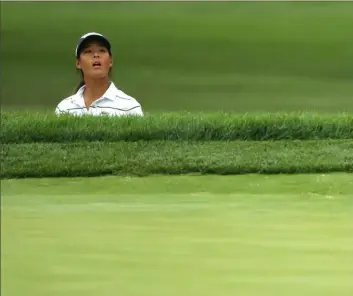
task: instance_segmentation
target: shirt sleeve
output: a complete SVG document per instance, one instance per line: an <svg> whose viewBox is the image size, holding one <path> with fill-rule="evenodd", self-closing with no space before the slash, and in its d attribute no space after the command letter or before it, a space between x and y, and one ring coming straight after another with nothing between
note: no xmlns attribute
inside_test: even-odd
<svg viewBox="0 0 353 296"><path fill-rule="evenodd" d="M141 106L139 106L137 107L132 109L128 111L128 115L140 116L144 116L144 114Z"/></svg>
<svg viewBox="0 0 353 296"><path fill-rule="evenodd" d="M55 114L58 115L66 114L67 112L66 111L61 109L62 107L61 108L60 103L55 109Z"/></svg>
<svg viewBox="0 0 353 296"><path fill-rule="evenodd" d="M55 113L56 115L60 115L64 112L60 110L59 107L56 107L55 109Z"/></svg>
<svg viewBox="0 0 353 296"><path fill-rule="evenodd" d="M68 114L69 113L67 109L68 109L67 101L66 100L62 100L56 107L55 110L55 114L58 115Z"/></svg>

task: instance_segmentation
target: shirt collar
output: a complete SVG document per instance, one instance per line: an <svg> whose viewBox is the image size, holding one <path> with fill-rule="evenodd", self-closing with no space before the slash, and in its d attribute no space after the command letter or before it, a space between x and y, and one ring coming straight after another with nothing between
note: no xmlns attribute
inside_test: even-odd
<svg viewBox="0 0 353 296"><path fill-rule="evenodd" d="M116 97L116 91L117 89L114 83L111 80L109 88L107 90L103 95L102 98L104 98L110 100L114 100ZM84 85L76 92L77 97L82 97L84 89L85 89L85 85Z"/></svg>

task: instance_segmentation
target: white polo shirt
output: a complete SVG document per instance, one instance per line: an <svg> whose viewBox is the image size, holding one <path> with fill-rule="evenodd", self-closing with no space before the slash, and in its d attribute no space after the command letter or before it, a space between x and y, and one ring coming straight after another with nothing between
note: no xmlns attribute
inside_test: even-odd
<svg viewBox="0 0 353 296"><path fill-rule="evenodd" d="M76 94L64 99L60 102L56 108L55 112L57 115L64 114L79 115L77 116L85 115L102 116L100 115L119 116L128 115L143 116L143 112L140 104L137 100L120 90L111 82L109 87L103 96L92 103L88 110L87 109L84 102L83 93L85 86L83 86L78 90Z"/></svg>

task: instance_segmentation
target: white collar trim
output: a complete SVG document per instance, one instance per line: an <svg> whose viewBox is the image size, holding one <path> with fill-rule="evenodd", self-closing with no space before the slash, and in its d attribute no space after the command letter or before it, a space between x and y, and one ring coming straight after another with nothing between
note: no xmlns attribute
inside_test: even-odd
<svg viewBox="0 0 353 296"><path fill-rule="evenodd" d="M109 87L106 91L101 98L104 98L110 100L115 100L116 96L117 89L114 83L112 82L110 82L110 86ZM77 91L76 95L79 97L82 97L83 92L85 88L85 85L84 85Z"/></svg>

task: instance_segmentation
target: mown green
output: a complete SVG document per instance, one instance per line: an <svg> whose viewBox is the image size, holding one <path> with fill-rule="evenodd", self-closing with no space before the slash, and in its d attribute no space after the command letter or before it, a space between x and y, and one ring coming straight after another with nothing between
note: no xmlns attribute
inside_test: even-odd
<svg viewBox="0 0 353 296"><path fill-rule="evenodd" d="M212 2L104 2L100 1L94 2L16 2L1 2L1 99L3 108L45 109L53 112L60 100L71 95L80 78L75 68L74 48L80 36L90 31L96 31L107 35L113 45L114 63L113 78L117 86L140 101L145 112L168 111L234 111L238 112L263 111L295 111L352 112L353 74L353 3L334 1L322 3L318 2Z"/></svg>
<svg viewBox="0 0 353 296"><path fill-rule="evenodd" d="M290 173L353 172L353 140L344 141L334 140L328 141L322 140L320 141L298 141L254 142L238 141L230 142L205 142L145 141L112 143L102 142L63 144L57 143L7 144L2 146L2 160L1 177L5 178L83 176L116 175L135 175L144 176L154 174L214 174L225 175L230 174L263 173L271 174Z"/></svg>
<svg viewBox="0 0 353 296"><path fill-rule="evenodd" d="M2 112L2 122L1 143L10 143L55 142L61 143L65 142L100 141L108 142L121 141L179 140L206 141L210 140L217 141L246 140L252 141L269 140L307 140L330 139L353 139L353 116L348 114L326 115L311 113L242 114L222 113L180 113L149 115L143 118L127 117L112 118L108 117L83 117L64 116L58 117L51 114L12 112Z"/></svg>
<svg viewBox="0 0 353 296"><path fill-rule="evenodd" d="M1 267L1 294L5 296L95 296L99 295L150 296L228 296L232 295L251 296L333 296L351 296L353 287L352 275L353 271L353 179L350 174L340 174L275 176L252 175L240 176L154 176L144 178L122 177L30 179L1 181Z"/></svg>

